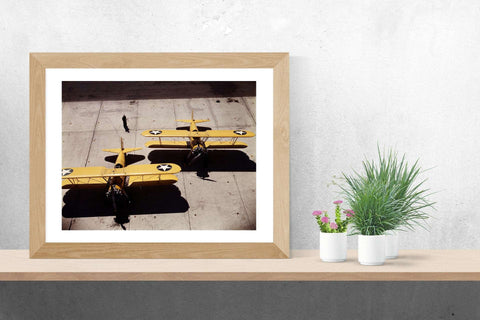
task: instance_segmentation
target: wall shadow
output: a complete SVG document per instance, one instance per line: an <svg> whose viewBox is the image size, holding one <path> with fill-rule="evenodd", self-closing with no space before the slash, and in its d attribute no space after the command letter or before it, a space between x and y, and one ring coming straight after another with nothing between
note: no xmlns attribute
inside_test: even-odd
<svg viewBox="0 0 480 320"><path fill-rule="evenodd" d="M121 210L122 214L127 213L129 215L156 214L178 213L185 212L189 209L189 205L186 199L182 197L179 189L174 185L168 185L164 186L151 186L130 188L126 191L132 203ZM66 192L63 200L65 204L62 210L63 217L68 218L91 217L112 216L116 216L111 201L105 198L105 188L98 188L96 189L72 189Z"/></svg>
<svg viewBox="0 0 480 320"><path fill-rule="evenodd" d="M81 101L120 100L159 99L209 98L217 97L220 98L231 97L256 96L256 81L62 81L62 102Z"/></svg>
<svg viewBox="0 0 480 320"><path fill-rule="evenodd" d="M209 150L208 154L207 171L223 171L256 172L256 163L249 158L247 154L242 151L236 150ZM199 160L189 165L184 162L190 150L153 150L148 155L148 160L152 163L175 163L181 165L183 171L200 171L205 170L204 165L204 161Z"/></svg>

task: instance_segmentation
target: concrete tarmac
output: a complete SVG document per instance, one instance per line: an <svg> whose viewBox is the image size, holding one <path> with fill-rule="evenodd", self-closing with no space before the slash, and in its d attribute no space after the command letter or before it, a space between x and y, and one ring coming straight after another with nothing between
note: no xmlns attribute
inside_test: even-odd
<svg viewBox="0 0 480 320"><path fill-rule="evenodd" d="M174 121L178 119L190 119L192 110L196 119L210 119L210 122L198 124L213 129L243 129L256 132L255 114L256 108L255 97L167 99L63 102L62 127L62 167L104 166L112 168L117 155L101 151L106 148L119 148L122 137L126 148L142 147L142 150L130 153L127 158L127 164L176 163L182 167L182 172L177 174L178 182L168 186L140 187L126 189L132 202L127 210L128 222L118 223L111 204L105 201L104 188L81 190L63 190L62 229L67 230L256 230L256 138L238 139L248 144L246 149L235 149L209 150L206 171L202 159L191 165L181 164L189 150L145 148L144 144L151 138L142 137L141 132L148 129L175 129L189 124ZM125 132L122 119L125 114L130 132Z"/></svg>

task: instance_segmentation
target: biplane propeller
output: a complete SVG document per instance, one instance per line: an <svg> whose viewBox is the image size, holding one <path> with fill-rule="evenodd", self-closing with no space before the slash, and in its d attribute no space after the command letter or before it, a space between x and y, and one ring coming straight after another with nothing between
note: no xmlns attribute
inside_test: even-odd
<svg viewBox="0 0 480 320"><path fill-rule="evenodd" d="M156 129L143 131L142 135L146 137L153 137L158 138L158 141L150 141L144 144L149 148L170 148L191 149L186 160L187 164L191 164L202 155L206 155L209 149L238 148L246 148L247 144L238 141L238 138L248 138L256 136L253 132L242 130L210 130L200 131L196 124L210 121L209 119L199 120L194 119L192 110L192 118L188 120L181 119L176 121L190 124L189 130L172 130ZM231 141L210 141L209 138L231 138ZM184 141L161 140L164 138L188 138Z"/></svg>
<svg viewBox="0 0 480 320"><path fill-rule="evenodd" d="M111 199L115 213L117 210L117 201L123 197L128 201L128 197L125 191L126 187L142 186L146 185L171 184L177 182L177 178L174 174L181 172L180 166L172 163L126 165L126 154L133 151L140 150L142 148L124 148L123 143L123 139L121 139L121 149L103 149L103 151L118 154L115 163L114 168L110 169L101 166L95 167L70 167L62 169L62 189L70 189L80 187L106 187L106 198Z"/></svg>

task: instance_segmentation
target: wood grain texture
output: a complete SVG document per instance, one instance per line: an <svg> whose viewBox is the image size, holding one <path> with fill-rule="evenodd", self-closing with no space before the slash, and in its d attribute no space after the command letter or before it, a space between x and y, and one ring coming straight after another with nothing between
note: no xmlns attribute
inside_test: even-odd
<svg viewBox="0 0 480 320"><path fill-rule="evenodd" d="M274 68L274 243L289 257L289 197L290 193L289 184L289 56L285 55Z"/></svg>
<svg viewBox="0 0 480 320"><path fill-rule="evenodd" d="M287 53L31 53L46 68L273 68L284 58Z"/></svg>
<svg viewBox="0 0 480 320"><path fill-rule="evenodd" d="M189 258L247 258L251 259L268 258L288 258L289 254L289 110L288 53L30 53L30 213L30 258L69 258L73 259L92 258L166 258L170 259ZM45 243L45 72L45 68L272 68L274 73L274 185L274 239L272 243L99 243Z"/></svg>
<svg viewBox="0 0 480 320"><path fill-rule="evenodd" d="M30 251L32 255L40 249L45 241L45 69L32 53L30 56Z"/></svg>
<svg viewBox="0 0 480 320"><path fill-rule="evenodd" d="M280 250L275 243L44 243L34 254L33 258L46 259L54 258L83 259L156 259L160 258L169 259L179 259L183 258L194 259L201 259L205 258L214 259L232 259L236 258L253 259L269 258L273 259L278 258L286 258L285 254Z"/></svg>
<svg viewBox="0 0 480 320"><path fill-rule="evenodd" d="M408 250L400 251L399 259L387 260L384 266L363 266L358 263L355 250L349 250L346 263L325 263L318 258L318 250L293 250L291 259L274 260L268 259L221 259L217 260L201 259L186 260L182 259L144 259L112 260L102 259L98 260L76 259L50 260L29 259L27 250L1 250L0 255L0 281L50 281L54 280L63 281L480 281L480 250Z"/></svg>

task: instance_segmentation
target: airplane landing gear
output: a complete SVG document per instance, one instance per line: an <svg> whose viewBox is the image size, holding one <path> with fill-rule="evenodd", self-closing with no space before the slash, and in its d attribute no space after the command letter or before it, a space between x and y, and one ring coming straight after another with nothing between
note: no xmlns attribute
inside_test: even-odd
<svg viewBox="0 0 480 320"><path fill-rule="evenodd" d="M111 201L111 202L115 216L114 221L121 226L123 230L126 230L124 224L129 222L128 205L129 207L130 201L128 196L124 190L116 188L113 184L106 193L106 199Z"/></svg>

